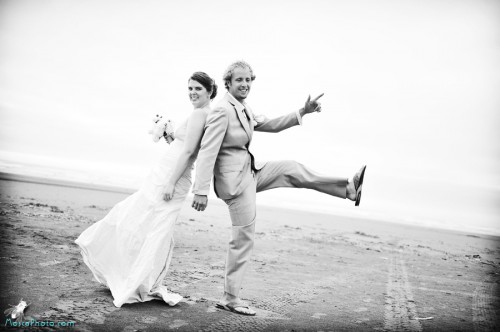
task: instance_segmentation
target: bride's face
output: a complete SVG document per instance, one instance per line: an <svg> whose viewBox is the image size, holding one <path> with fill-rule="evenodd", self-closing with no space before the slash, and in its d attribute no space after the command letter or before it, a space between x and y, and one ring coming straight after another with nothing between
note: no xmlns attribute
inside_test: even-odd
<svg viewBox="0 0 500 332"><path fill-rule="evenodd" d="M188 85L188 91L189 97L191 102L195 108L200 108L204 106L210 101L209 97L209 93L205 88L205 87L198 82L194 80L189 80Z"/></svg>

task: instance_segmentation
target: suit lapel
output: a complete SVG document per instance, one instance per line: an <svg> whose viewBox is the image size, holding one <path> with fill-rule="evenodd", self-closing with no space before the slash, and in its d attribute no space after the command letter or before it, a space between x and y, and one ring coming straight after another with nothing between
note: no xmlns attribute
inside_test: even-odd
<svg viewBox="0 0 500 332"><path fill-rule="evenodd" d="M242 104L238 102L228 93L228 99L229 103L233 106L240 122L248 137L250 141L252 137L253 128L251 128L251 126L249 122L252 118L251 116L249 121L246 116L245 112L245 108Z"/></svg>
<svg viewBox="0 0 500 332"><path fill-rule="evenodd" d="M252 137L253 136L254 128L253 119L254 119L252 110L247 106L249 105L245 105L245 111L247 114L249 119L250 135L250 141Z"/></svg>

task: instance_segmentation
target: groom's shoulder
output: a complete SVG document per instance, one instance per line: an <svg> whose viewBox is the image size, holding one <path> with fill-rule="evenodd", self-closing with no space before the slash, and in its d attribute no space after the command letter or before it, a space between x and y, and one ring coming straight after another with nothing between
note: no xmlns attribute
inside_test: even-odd
<svg viewBox="0 0 500 332"><path fill-rule="evenodd" d="M221 108L232 108L233 106L230 102L227 93L223 98L218 101L215 106L214 109Z"/></svg>
<svg viewBox="0 0 500 332"><path fill-rule="evenodd" d="M212 109L212 113L226 113L234 108L234 107L226 97L224 97L216 103L214 107Z"/></svg>

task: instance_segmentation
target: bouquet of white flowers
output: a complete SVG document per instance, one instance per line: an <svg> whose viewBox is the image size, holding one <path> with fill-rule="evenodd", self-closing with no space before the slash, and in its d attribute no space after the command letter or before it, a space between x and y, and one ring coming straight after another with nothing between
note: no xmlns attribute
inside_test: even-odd
<svg viewBox="0 0 500 332"><path fill-rule="evenodd" d="M153 142L157 142L163 137L169 145L175 139L174 134L174 123L170 119L166 120L163 120L163 116L157 115L153 119L153 124L152 128L149 132L152 136Z"/></svg>

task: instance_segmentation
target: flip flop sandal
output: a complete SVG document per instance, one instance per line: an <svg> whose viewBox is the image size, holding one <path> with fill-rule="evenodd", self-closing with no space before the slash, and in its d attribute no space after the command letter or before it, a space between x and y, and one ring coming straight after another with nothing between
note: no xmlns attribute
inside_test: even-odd
<svg viewBox="0 0 500 332"><path fill-rule="evenodd" d="M242 311L239 311L238 308L244 308L249 309L251 310L248 305L244 304L235 304L233 305L229 303L224 305L225 304L217 303L216 306L217 308L225 310L239 314L244 315L251 316L255 316L256 314L255 312L251 313L247 313Z"/></svg>
<svg viewBox="0 0 500 332"><path fill-rule="evenodd" d="M356 176L354 178L354 182L356 193L356 197L355 206L359 206L361 197L363 180L364 180L364 176L366 168L366 165L365 165L361 168L358 180L357 177L357 173Z"/></svg>

